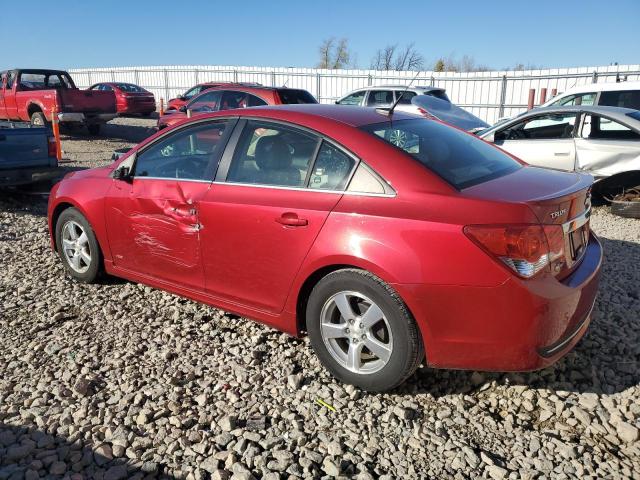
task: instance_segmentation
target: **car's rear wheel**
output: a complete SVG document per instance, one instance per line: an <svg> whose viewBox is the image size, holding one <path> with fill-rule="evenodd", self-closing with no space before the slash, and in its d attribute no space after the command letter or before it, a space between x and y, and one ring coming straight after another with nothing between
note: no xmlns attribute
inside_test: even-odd
<svg viewBox="0 0 640 480"><path fill-rule="evenodd" d="M101 253L96 237L86 218L76 208L68 208L61 213L55 226L56 244L58 253L66 270L74 279L86 283L91 283L96 280L100 272L102 260Z"/></svg>
<svg viewBox="0 0 640 480"><path fill-rule="evenodd" d="M358 386L368 391L384 391L396 387L412 375L424 357L424 351L417 326L403 301L389 285L371 273L355 269L343 269L327 275L314 287L309 298L306 314L306 323L312 345L321 362L340 381Z"/></svg>

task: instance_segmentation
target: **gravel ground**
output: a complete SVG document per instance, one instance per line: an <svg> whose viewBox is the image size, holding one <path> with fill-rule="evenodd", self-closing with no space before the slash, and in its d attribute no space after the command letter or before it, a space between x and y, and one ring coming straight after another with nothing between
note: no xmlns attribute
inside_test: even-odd
<svg viewBox="0 0 640 480"><path fill-rule="evenodd" d="M604 241L606 259L600 292L589 333L570 354L551 368L528 374L493 374L423 369L393 393L372 395L336 382L324 372L306 339L294 339L265 327L155 289L110 278L100 285L80 285L65 276L60 262L49 249L45 214L47 201L42 196L0 193L0 479L71 478L121 479L126 478L251 479L304 478L491 478L495 479L640 478L640 221L613 217L604 206L595 209L592 225ZM120 119L105 129L106 138L65 138L63 149L71 161L65 168L82 168L103 163L115 149L148 136L153 120ZM318 405L319 398L332 408Z"/></svg>

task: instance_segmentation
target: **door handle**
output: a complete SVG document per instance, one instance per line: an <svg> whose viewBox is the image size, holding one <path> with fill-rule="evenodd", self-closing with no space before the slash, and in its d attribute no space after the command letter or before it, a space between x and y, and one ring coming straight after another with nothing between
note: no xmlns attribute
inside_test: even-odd
<svg viewBox="0 0 640 480"><path fill-rule="evenodd" d="M186 208L174 207L172 210L174 214L175 214L182 217L186 217L195 216L197 212L195 208L191 207L192 208Z"/></svg>
<svg viewBox="0 0 640 480"><path fill-rule="evenodd" d="M293 212L284 212L281 216L276 218L275 221L285 226L291 226L295 227L306 226L308 225L308 220L303 218L299 218L297 214Z"/></svg>
<svg viewBox="0 0 640 480"><path fill-rule="evenodd" d="M557 156L567 156L571 153L567 151L563 152L554 152L554 155Z"/></svg>

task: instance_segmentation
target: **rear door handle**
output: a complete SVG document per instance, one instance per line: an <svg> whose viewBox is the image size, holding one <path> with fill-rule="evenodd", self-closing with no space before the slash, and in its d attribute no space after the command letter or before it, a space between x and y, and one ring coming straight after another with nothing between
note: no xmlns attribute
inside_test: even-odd
<svg viewBox="0 0 640 480"><path fill-rule="evenodd" d="M293 212L284 212L281 216L276 218L275 221L283 225L288 226L298 227L303 226L308 226L308 220L303 218L299 218L297 214Z"/></svg>
<svg viewBox="0 0 640 480"><path fill-rule="evenodd" d="M557 156L567 156L571 153L567 151L563 152L554 152L554 155Z"/></svg>

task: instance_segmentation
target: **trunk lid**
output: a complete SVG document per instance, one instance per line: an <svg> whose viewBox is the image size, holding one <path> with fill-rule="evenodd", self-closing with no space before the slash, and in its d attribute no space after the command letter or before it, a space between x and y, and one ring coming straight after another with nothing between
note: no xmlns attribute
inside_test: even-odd
<svg viewBox="0 0 640 480"><path fill-rule="evenodd" d="M549 232L554 232L562 239L555 239L564 244L563 262L553 271L554 275L562 278L570 273L579 263L586 248L590 232L589 219L591 208L591 188L594 178L589 174L563 172L529 166L525 166L513 173L466 189L463 194L490 200L526 204L534 213L541 225L557 225L557 229L546 229L549 242Z"/></svg>
<svg viewBox="0 0 640 480"><path fill-rule="evenodd" d="M116 101L114 92L93 90L67 89L58 89L61 105L61 111L66 112L99 113L116 113Z"/></svg>

